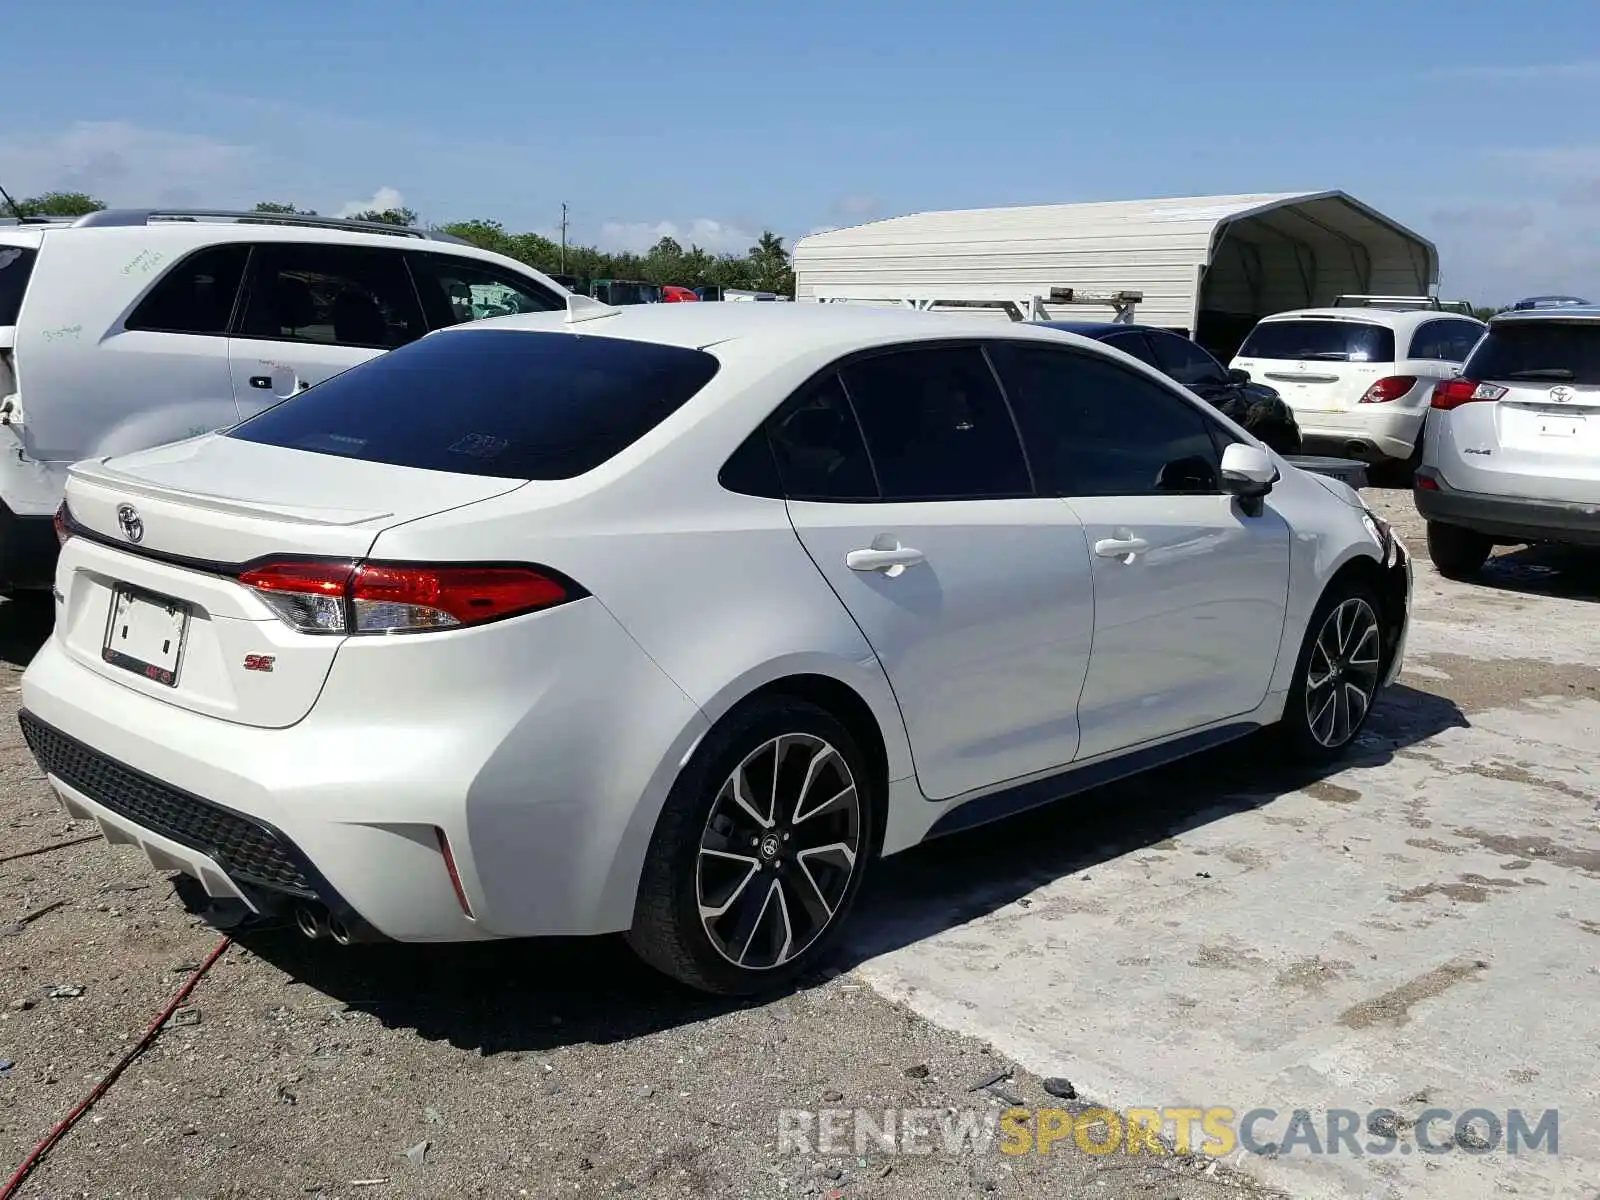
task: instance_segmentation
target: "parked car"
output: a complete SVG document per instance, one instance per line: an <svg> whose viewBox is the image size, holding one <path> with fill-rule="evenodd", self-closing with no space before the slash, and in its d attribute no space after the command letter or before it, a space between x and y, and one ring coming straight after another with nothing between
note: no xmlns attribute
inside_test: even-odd
<svg viewBox="0 0 1600 1200"><path fill-rule="evenodd" d="M640 281L612 279L596 279L590 283L589 296L605 304L615 306L661 303L663 290L657 285Z"/></svg>
<svg viewBox="0 0 1600 1200"><path fill-rule="evenodd" d="M575 293L586 293L586 289L582 285L578 277L570 274L553 273L548 276L552 281L567 291Z"/></svg>
<svg viewBox="0 0 1600 1200"><path fill-rule="evenodd" d="M1600 547L1600 306L1565 306L1507 312L1495 316L1458 377L1435 385L1422 458L1413 482L1417 511L1426 519L1429 553L1443 575L1466 577L1481 567L1495 545L1549 542Z"/></svg>
<svg viewBox="0 0 1600 1200"><path fill-rule="evenodd" d="M1291 310L1264 318L1247 337L1230 365L1274 386L1294 412L1308 450L1333 451L1369 463L1414 462L1434 383L1453 376L1486 328L1476 318L1432 307L1373 306Z"/></svg>
<svg viewBox="0 0 1600 1200"><path fill-rule="evenodd" d="M319 381L434 329L486 315L561 309L564 293L546 277L510 259L437 235L390 226L291 215L138 210L97 212L71 222L14 223L0 230L0 591L50 586L57 544L50 525L70 462L171 442L227 426Z"/></svg>
<svg viewBox="0 0 1600 1200"><path fill-rule="evenodd" d="M1032 326L820 305L605 306L573 296L567 311L446 329L333 378L220 434L72 467L63 511L58 623L22 678L23 733L66 808L191 878L237 915L293 909L307 934L429 942L624 930L642 958L689 985L734 994L782 985L817 961L877 858L1271 726L1289 749L1318 762L1345 751L1402 661L1411 582L1407 550L1349 487L1289 466L1183 387L1086 339Z"/></svg>
<svg viewBox="0 0 1600 1200"><path fill-rule="evenodd" d="M1153 326L1099 322L1051 321L1042 324L1093 339L1122 350L1193 391L1281 454L1296 455L1302 450L1302 439L1293 413L1274 389L1253 382L1247 372L1226 370L1212 355L1187 337Z"/></svg>
<svg viewBox="0 0 1600 1200"><path fill-rule="evenodd" d="M699 302L701 298L694 289L675 285L663 285L662 290L662 302Z"/></svg>

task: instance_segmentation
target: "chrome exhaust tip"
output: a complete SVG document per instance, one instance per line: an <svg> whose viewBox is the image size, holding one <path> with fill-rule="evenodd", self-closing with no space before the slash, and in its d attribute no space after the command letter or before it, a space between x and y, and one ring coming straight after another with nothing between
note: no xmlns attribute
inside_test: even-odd
<svg viewBox="0 0 1600 1200"><path fill-rule="evenodd" d="M299 906L295 912L295 923L300 932L307 938L311 940L318 940L329 932L328 926L321 914L308 906Z"/></svg>
<svg viewBox="0 0 1600 1200"><path fill-rule="evenodd" d="M327 924L327 930L333 941L340 946L349 946L352 942L352 937L344 922L337 917L330 915Z"/></svg>

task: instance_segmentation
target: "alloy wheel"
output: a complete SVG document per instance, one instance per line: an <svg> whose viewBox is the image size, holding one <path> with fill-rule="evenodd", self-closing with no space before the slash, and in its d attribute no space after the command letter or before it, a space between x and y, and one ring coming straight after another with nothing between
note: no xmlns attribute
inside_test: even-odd
<svg viewBox="0 0 1600 1200"><path fill-rule="evenodd" d="M718 790L701 839L696 868L696 897L703 928L719 954L740 969L758 971L783 966L810 947L830 925L849 892L863 840L861 803L854 777L844 756L827 740L809 733L787 733L766 741L742 760Z"/></svg>
<svg viewBox="0 0 1600 1200"><path fill-rule="evenodd" d="M1379 682L1382 643L1379 621L1369 601L1359 596L1343 600L1328 615L1313 644L1307 671L1305 690L1306 716L1310 733L1320 745L1334 750L1351 740L1370 707Z"/></svg>

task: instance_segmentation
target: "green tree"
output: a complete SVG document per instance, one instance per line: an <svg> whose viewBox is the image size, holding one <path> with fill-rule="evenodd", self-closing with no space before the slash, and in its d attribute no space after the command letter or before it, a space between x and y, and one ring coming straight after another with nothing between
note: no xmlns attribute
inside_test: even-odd
<svg viewBox="0 0 1600 1200"><path fill-rule="evenodd" d="M265 214L303 215L314 216L318 215L315 210L299 209L295 204L267 201L256 203L252 211Z"/></svg>
<svg viewBox="0 0 1600 1200"><path fill-rule="evenodd" d="M756 245L751 248L748 255L757 290L776 292L782 294L793 294L793 281L789 254L783 243L783 239L769 230L762 233Z"/></svg>
<svg viewBox="0 0 1600 1200"><path fill-rule="evenodd" d="M85 193L78 192L50 191L37 196L24 198L16 202L22 216L75 217L106 209L106 203Z"/></svg>
<svg viewBox="0 0 1600 1200"><path fill-rule="evenodd" d="M382 210L367 210L349 215L348 219L368 222L389 224L410 227L419 224L419 216L415 211L407 207Z"/></svg>

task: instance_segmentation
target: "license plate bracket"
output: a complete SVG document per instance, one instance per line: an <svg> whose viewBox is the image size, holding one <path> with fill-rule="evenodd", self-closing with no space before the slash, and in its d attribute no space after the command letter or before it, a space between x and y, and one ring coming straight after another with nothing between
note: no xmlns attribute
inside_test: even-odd
<svg viewBox="0 0 1600 1200"><path fill-rule="evenodd" d="M191 607L186 603L119 583L113 589L102 649L102 660L164 686L176 687L191 616Z"/></svg>

